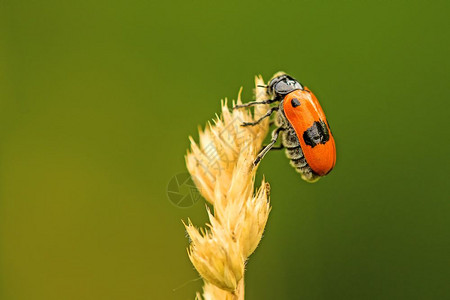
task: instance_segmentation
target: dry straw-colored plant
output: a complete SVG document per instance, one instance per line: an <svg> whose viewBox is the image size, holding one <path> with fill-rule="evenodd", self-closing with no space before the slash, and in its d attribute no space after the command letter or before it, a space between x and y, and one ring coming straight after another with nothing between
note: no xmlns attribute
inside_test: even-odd
<svg viewBox="0 0 450 300"><path fill-rule="evenodd" d="M186 156L187 167L200 193L213 207L213 212L207 208L210 223L204 228L196 228L190 220L185 226L191 241L188 251L189 258L204 281L203 294L197 293L197 299L211 300L216 299L244 299L244 281L245 265L248 258L254 251L261 240L271 207L269 201L269 184L263 179L260 187L255 191L255 178L256 168L253 163L269 130L269 119L262 121L259 125L248 127L241 127L242 122L253 122L266 113L268 105L260 105L255 108L254 116L246 109L228 109L226 99L222 104L222 114L215 119L213 124L208 124L204 131L199 129L199 141L198 145L191 137L191 149ZM266 89L260 86L266 85L260 76L255 78L255 90L256 100L261 101L267 99ZM240 92L236 104L241 104Z"/></svg>

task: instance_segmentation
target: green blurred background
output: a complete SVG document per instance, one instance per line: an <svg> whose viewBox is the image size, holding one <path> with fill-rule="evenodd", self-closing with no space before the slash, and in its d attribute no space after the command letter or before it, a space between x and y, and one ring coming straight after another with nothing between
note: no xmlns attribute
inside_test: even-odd
<svg viewBox="0 0 450 300"><path fill-rule="evenodd" d="M282 153L270 153L259 168L271 184L273 209L262 243L248 263L246 277L246 299L450 299L450 292L449 117L449 25L450 1L288 1L220 2L191 0L182 2L130 1L0 1L0 300L29 299L192 299L202 285L186 254L187 239L181 221L190 217L197 226L207 221L203 199L189 208L178 208L167 199L166 190L170 178L185 171L184 159L189 135L197 136L197 126L214 117L222 97L235 98L240 86L244 86L244 99L251 100L254 75L261 74L267 79L280 69L288 72L314 91L326 111L337 142L338 160L334 172L314 185L303 182Z"/></svg>

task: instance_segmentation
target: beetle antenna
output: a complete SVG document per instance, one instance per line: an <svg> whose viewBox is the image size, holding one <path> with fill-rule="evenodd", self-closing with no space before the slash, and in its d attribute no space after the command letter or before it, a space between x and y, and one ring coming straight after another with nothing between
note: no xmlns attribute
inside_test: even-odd
<svg viewBox="0 0 450 300"><path fill-rule="evenodd" d="M257 85L257 87L260 87L267 88L267 85Z"/></svg>

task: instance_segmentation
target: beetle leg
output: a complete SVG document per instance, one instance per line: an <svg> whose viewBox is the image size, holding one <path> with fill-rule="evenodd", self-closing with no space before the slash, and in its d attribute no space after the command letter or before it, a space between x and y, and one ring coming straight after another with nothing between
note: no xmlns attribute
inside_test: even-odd
<svg viewBox="0 0 450 300"><path fill-rule="evenodd" d="M253 163L254 166L258 165L258 164L267 153L272 149L273 149L273 146L277 140L279 135L279 132L285 130L284 128L280 127L279 127L272 132L272 137L271 142L260 151L255 160Z"/></svg>
<svg viewBox="0 0 450 300"><path fill-rule="evenodd" d="M265 104L269 104L280 101L281 100L275 99L268 99L270 100L260 101L256 101L250 102L243 104L234 106L233 109L235 109L247 107L254 105Z"/></svg>
<svg viewBox="0 0 450 300"><path fill-rule="evenodd" d="M280 144L282 145L277 146L273 146L270 150L281 150L285 148L284 145ZM268 145L263 145L263 148L267 146Z"/></svg>
<svg viewBox="0 0 450 300"><path fill-rule="evenodd" d="M277 106L270 108L268 112L259 119L257 121L253 122L244 122L240 125L243 126L253 126L258 124L263 120L271 115L274 111L278 111L279 107Z"/></svg>

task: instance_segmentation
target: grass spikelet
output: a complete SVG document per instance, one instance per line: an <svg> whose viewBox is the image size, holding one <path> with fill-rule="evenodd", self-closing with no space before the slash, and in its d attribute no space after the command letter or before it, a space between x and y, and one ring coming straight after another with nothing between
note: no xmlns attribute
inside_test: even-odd
<svg viewBox="0 0 450 300"><path fill-rule="evenodd" d="M209 222L205 228L197 228L189 221L185 226L191 241L188 250L188 255L192 263L204 280L203 294L197 293L197 299L244 299L244 278L245 264L249 256L254 252L260 241L270 212L269 193L269 184L263 179L260 187L255 190L255 175L257 167L253 167L253 163L269 128L269 120L265 119L257 126L241 127L242 122L251 122L260 118L268 109L268 105L259 105L255 107L254 116L246 109L229 109L226 101L222 101L221 114L203 130L199 128L199 144L190 137L191 147L186 156L187 167L199 191L208 202L213 205L214 213L208 210ZM255 93L257 101L267 100L263 78L259 75L255 80ZM232 104L241 104L241 90L238 96L237 102Z"/></svg>

